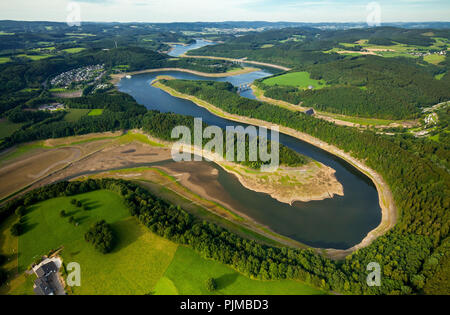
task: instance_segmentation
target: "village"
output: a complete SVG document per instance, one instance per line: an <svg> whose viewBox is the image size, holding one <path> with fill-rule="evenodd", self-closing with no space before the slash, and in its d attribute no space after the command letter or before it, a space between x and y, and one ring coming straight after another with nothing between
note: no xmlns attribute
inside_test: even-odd
<svg viewBox="0 0 450 315"><path fill-rule="evenodd" d="M51 85L55 88L63 88L68 89L73 87L80 83L85 84L98 81L105 75L104 65L98 65L88 66L75 69L62 73L57 76L50 81Z"/></svg>

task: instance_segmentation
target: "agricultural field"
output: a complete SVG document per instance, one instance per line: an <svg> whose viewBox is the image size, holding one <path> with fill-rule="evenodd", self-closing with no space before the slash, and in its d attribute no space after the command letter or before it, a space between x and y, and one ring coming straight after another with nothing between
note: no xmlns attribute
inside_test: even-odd
<svg viewBox="0 0 450 315"><path fill-rule="evenodd" d="M1 226L0 231L5 240L0 246L1 254L8 254L18 251L18 256L7 264L22 273L10 282L9 286L4 286L0 291L11 294L33 294L32 287L34 276L28 276L23 273L37 258L59 248L63 248L60 254L65 264L78 261L82 269L81 287L71 288L71 294L170 294L208 294L204 283L209 277L217 280L218 288L215 294L245 294L326 294L324 292L297 281L266 281L252 280L224 265L203 258L189 248L179 246L152 233L130 216L119 195L106 189L70 197L54 198L29 207L25 216L26 232L16 240L9 233L9 227L18 220L14 215ZM112 227L117 238L117 243L111 254L103 255L96 251L93 246L84 240L84 234L92 224L101 219L105 219ZM72 197L88 206L88 210L83 210L71 204ZM78 226L69 222L68 216L73 216ZM68 217L61 217L60 210L65 210Z"/></svg>
<svg viewBox="0 0 450 315"><path fill-rule="evenodd" d="M449 50L448 45L450 45L450 41L444 38L433 37L435 43L429 47L396 43L393 45L379 45L369 44L367 39L363 39L353 43L338 43L342 48L337 47L325 52L328 53L333 52L352 56L361 55L376 55L389 58L398 57L417 58L422 55L423 55L425 61L434 64L438 64L444 60L445 60L445 55L440 55L435 53L427 54L431 51L436 51ZM352 51L352 49L359 46L362 47L363 51ZM345 50L346 47L350 50Z"/></svg>
<svg viewBox="0 0 450 315"><path fill-rule="evenodd" d="M289 73L283 75L270 78L263 81L264 84L271 86L280 85L297 87L301 89L308 89L309 86L313 86L315 90L323 88L327 86L326 82L322 80L315 80L310 78L310 74L307 72L293 72Z"/></svg>
<svg viewBox="0 0 450 315"><path fill-rule="evenodd" d="M12 60L8 57L0 57L0 64L6 63L11 61Z"/></svg>

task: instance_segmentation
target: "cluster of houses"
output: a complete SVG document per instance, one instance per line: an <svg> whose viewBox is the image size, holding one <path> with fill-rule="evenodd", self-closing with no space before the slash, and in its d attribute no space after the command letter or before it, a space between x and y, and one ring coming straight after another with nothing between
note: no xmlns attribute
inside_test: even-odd
<svg viewBox="0 0 450 315"><path fill-rule="evenodd" d="M66 107L62 104L58 103L53 103L55 104L44 105L38 108L38 110L43 111L48 111L53 112L66 109L64 108Z"/></svg>
<svg viewBox="0 0 450 315"><path fill-rule="evenodd" d="M445 56L447 55L447 51L445 50L441 50L443 51L433 52L418 52L416 51L408 53L413 56L419 57L423 57L436 54L437 55Z"/></svg>
<svg viewBox="0 0 450 315"><path fill-rule="evenodd" d="M426 117L425 118L425 124L428 125L435 125L439 122L439 118L437 114L438 113L433 113L431 114Z"/></svg>
<svg viewBox="0 0 450 315"><path fill-rule="evenodd" d="M98 81L102 78L105 72L104 69L104 65L96 65L78 68L60 74L54 78L50 82L53 87L60 87L69 88L70 85L74 83Z"/></svg>

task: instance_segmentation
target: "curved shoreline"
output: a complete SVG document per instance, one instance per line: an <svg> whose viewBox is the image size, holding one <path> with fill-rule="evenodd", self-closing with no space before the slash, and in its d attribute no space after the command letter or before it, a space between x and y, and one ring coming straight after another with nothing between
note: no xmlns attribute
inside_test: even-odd
<svg viewBox="0 0 450 315"><path fill-rule="evenodd" d="M335 170L321 163L320 163L319 169L324 168L323 171L329 178L334 181L331 188L324 189L319 193L309 195L304 191L299 191L294 195L284 196L280 189L286 191L289 187L275 187L278 189L272 190L261 186L254 182L250 175L248 178L241 174L237 168L241 168L245 172L246 167L235 163L226 161L219 154L206 151L202 148L187 145L183 145L181 150L186 153L195 154L201 156L205 159L214 163L223 169L224 171L237 177L241 185L249 190L268 195L279 202L291 205L297 201L301 202L320 201L338 196L344 196L343 186L337 179L335 176ZM298 168L291 168L292 171L302 171L302 169L312 169L314 166L307 164ZM279 172L283 170L280 166ZM244 214L240 213L240 215L247 216ZM274 177L279 174L273 174ZM313 181L310 185L314 185Z"/></svg>
<svg viewBox="0 0 450 315"><path fill-rule="evenodd" d="M136 75L149 73L170 71L177 72L183 72L205 77L219 78L240 75L254 72L260 70L256 68L246 67L245 68L222 73L206 73L198 71L188 69L178 68L166 68L148 69L139 71L131 72L116 74L111 74L112 81L111 79L112 84L116 85L125 77L129 75L131 76Z"/></svg>
<svg viewBox="0 0 450 315"><path fill-rule="evenodd" d="M193 96L180 93L166 86L159 82L154 82L153 86L161 89L172 96L189 100L201 107L222 118L242 123L269 128L273 126L278 126L281 133L291 136L315 146L336 156L346 161L368 177L375 185L378 192L380 206L382 210L382 220L379 226L373 230L358 244L346 250L325 249L327 256L333 259L342 259L360 249L368 246L375 240L386 233L396 225L398 216L393 197L388 185L381 176L362 162L335 146L313 137L308 134L286 127L270 123L265 121L236 115L228 113L208 103Z"/></svg>
<svg viewBox="0 0 450 315"><path fill-rule="evenodd" d="M273 68L285 71L289 71L293 69L286 67L278 65L261 62L248 60L245 58L239 59L223 57L205 56L194 56L183 54L178 57L185 58L205 59L220 60L235 62L239 62L256 65Z"/></svg>

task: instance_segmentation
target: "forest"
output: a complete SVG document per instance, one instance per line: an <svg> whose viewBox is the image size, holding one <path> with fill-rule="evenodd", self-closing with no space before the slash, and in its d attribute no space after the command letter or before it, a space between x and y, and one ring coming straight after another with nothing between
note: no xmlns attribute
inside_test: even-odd
<svg viewBox="0 0 450 315"><path fill-rule="evenodd" d="M286 86L265 86L261 79L257 84L264 91L267 97L289 102L296 105L301 104L306 107L312 107L320 111L360 117L396 120L417 118L423 108L448 100L450 95L450 78L448 62L449 56L439 66L424 62L422 58L384 58L380 56L365 55L361 56L349 56L328 52L344 43L353 43L362 39L367 39L373 43L390 45L396 43L412 45L431 46L436 40L423 34L428 30L411 30L387 27L372 29L363 29L332 31L322 31L317 29L291 28L284 30L276 30L243 36L219 45L208 46L188 53L192 55L220 56L240 58L283 65L291 68L295 71L305 71L310 73L312 79L323 80L330 86L322 89L305 90ZM446 30L433 30L435 36L450 39L450 32ZM440 74L446 74L439 80L434 77ZM344 50L350 49L342 46Z"/></svg>

